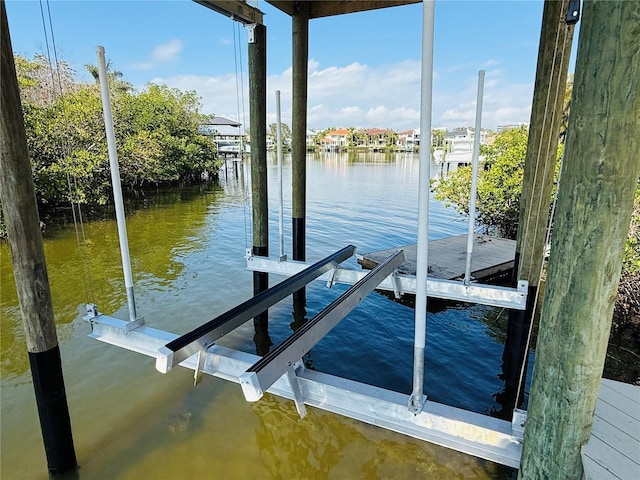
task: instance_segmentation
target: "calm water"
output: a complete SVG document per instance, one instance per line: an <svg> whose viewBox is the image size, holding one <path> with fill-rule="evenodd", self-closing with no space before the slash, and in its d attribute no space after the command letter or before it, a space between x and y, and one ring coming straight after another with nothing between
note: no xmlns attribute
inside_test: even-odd
<svg viewBox="0 0 640 480"><path fill-rule="evenodd" d="M368 478L512 478L513 470L312 408L304 421L299 419L292 403L267 395L259 403L245 403L240 386L207 376L194 388L190 371L179 369L163 376L154 369L154 360L86 338L90 327L77 314L77 305L92 300L103 313L127 319L115 221L85 223L86 247L79 250L73 225L49 229L45 236L45 246L81 479L219 478L223 479L318 478L345 479ZM223 173L218 184L204 188L189 188L147 199L148 207L128 213L128 230L138 308L148 325L177 333L184 333L251 296L251 272L245 270L244 254L251 241L248 171L239 164ZM334 154L308 157L307 260L315 261L350 243L362 253L416 242L418 156L372 154L352 156ZM431 400L486 414L501 410L495 398L503 386L499 378L507 312L481 306L453 307L428 317L425 391ZM311 361L318 370L406 393L411 391L413 309L373 293L311 351ZM48 478L7 245L1 244L1 383L1 477L5 479ZM453 211L432 200L430 216L430 240L466 232L466 224ZM275 345L291 334L292 308L290 300L270 310L270 334ZM321 281L307 287L309 318L346 289L340 285L328 290ZM275 158L271 158L269 174L271 253L278 256L277 182ZM255 353L252 326L246 324L224 341L228 345ZM286 254L290 252L290 158L284 160Z"/></svg>

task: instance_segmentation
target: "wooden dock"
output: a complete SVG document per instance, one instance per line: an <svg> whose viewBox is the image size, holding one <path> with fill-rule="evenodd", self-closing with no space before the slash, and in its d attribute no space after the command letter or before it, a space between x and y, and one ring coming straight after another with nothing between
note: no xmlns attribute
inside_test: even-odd
<svg viewBox="0 0 640 480"><path fill-rule="evenodd" d="M516 242L512 240L477 234L474 239L471 269L471 275L478 281L486 281L509 273L513 267L514 262ZM467 234L429 241L428 247L429 277L450 280L463 278L465 270ZM364 269L372 269L398 249L404 250L406 261L399 267L399 272L410 275L415 275L416 271L417 245L414 244L357 255L358 262Z"/></svg>
<svg viewBox="0 0 640 480"><path fill-rule="evenodd" d="M628 480L640 478L640 387L610 380L603 379L601 383L590 440L582 449L582 457L585 480Z"/></svg>

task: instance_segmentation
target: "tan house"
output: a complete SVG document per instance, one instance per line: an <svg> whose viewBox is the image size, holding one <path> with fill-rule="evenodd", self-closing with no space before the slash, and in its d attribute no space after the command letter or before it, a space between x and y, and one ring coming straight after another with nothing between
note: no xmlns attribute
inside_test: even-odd
<svg viewBox="0 0 640 480"><path fill-rule="evenodd" d="M335 151L348 146L349 129L341 128L328 132L323 139L323 144L326 150Z"/></svg>
<svg viewBox="0 0 640 480"><path fill-rule="evenodd" d="M384 129L373 128L365 131L366 141L366 145L375 151L391 145L395 143L394 139L397 138L396 133L392 130L388 129Z"/></svg>

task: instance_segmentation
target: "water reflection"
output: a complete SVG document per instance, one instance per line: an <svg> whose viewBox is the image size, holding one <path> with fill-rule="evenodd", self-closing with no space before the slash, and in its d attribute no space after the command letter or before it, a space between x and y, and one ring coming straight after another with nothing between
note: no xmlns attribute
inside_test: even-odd
<svg viewBox="0 0 640 480"><path fill-rule="evenodd" d="M215 227L216 218L207 214L225 196L219 186L185 188L175 192L161 192L144 200L146 208L133 210L130 203L127 219L132 268L137 291L147 294L179 293L187 288L187 284L180 280L185 265L184 258L206 248L205 238L201 235L202 229ZM96 303L102 312L118 312L126 302L126 294L124 289L117 231L113 220L99 220L84 224L86 240L80 248L72 229L51 228L44 232L44 245L58 334L61 340L67 339L69 325L78 315L77 306L86 302ZM29 369L8 246L0 243L2 292L1 299L2 357L1 372L3 377L22 374ZM82 255L77 254L81 247ZM82 287L89 285L91 290Z"/></svg>
<svg viewBox="0 0 640 480"><path fill-rule="evenodd" d="M269 334L269 329L267 323L254 322L254 335L253 339L255 346L255 351L256 355L260 356L264 356L269 353L271 346L273 346L273 343Z"/></svg>

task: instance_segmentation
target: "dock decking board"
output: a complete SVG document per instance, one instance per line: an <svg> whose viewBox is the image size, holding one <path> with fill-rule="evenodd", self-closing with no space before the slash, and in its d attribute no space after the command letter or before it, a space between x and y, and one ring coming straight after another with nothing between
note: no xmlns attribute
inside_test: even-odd
<svg viewBox="0 0 640 480"><path fill-rule="evenodd" d="M635 479L640 478L640 387L603 379L600 388L590 440L582 449L582 455L585 480L618 479Z"/></svg>
<svg viewBox="0 0 640 480"><path fill-rule="evenodd" d="M508 272L513 268L516 241L485 235L475 235L472 255L471 274L477 280L481 280ZM428 247L429 277L450 280L462 278L465 271L467 234L430 241ZM405 255L405 261L399 268L400 273L415 275L416 271L417 251L416 243L404 246L357 255L359 263L366 269L371 269L397 250L402 249Z"/></svg>

